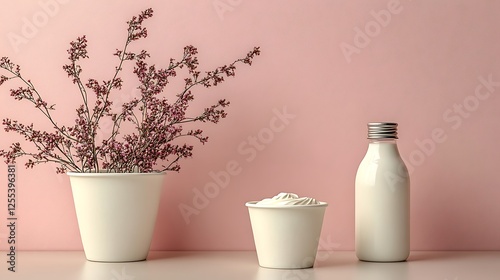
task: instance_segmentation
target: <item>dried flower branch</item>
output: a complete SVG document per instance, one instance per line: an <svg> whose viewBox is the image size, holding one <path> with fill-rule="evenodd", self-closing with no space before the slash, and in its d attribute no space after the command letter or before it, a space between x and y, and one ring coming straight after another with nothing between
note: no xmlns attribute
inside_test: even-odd
<svg viewBox="0 0 500 280"><path fill-rule="evenodd" d="M146 61L150 56L146 51L134 52L128 51L129 45L134 41L148 37L147 29L142 25L143 21L153 16L153 9L147 9L127 22L127 38L123 49L117 49L114 55L119 58L112 79L100 82L91 78L85 82L81 76L83 70L79 63L81 60L89 58L87 50L87 38L83 36L70 43L68 53L69 64L62 66L68 76L78 88L83 103L77 108L75 121L72 126L59 125L50 113L55 109L55 105L50 105L44 100L31 81L22 76L20 67L5 57L0 58L0 67L9 74L0 76L0 85L12 79L20 79L25 86L9 90L14 99L32 103L53 125L55 131L49 132L36 130L32 124L26 125L7 118L2 121L6 132L15 132L24 137L26 141L32 143L36 151L27 151L18 143L13 143L8 150L0 150L0 156L4 157L7 163L12 163L19 157L27 157L26 167L31 168L40 163L54 162L58 164L57 173L63 173L67 171L82 172L147 172L180 171L179 159L192 157L193 145L177 144L172 141L182 137L196 138L201 143L207 143L208 137L199 129L185 131L182 124L192 122L208 122L217 123L228 114L224 110L230 103L223 98L216 103L207 107L197 115L191 116L187 115L188 106L194 99L193 89L200 85L207 87L218 86L225 78L234 76L237 64L241 63L251 65L254 58L261 53L257 46L244 57L236 60L230 64L202 73L198 69L197 49L192 46L185 46L181 60L170 59L167 68L158 68L155 64L151 65ZM112 91L121 89L123 82L120 76L123 64L129 60L135 63L133 70L139 81L140 96L123 104L118 112L113 111L113 101L109 98ZM186 69L189 77L184 79L184 87L175 97L173 103L161 94L169 82L182 69ZM113 123L110 135L105 139L98 141L97 135L101 122L105 118L111 119ZM135 131L129 134L121 134L120 130L125 123L133 124Z"/></svg>

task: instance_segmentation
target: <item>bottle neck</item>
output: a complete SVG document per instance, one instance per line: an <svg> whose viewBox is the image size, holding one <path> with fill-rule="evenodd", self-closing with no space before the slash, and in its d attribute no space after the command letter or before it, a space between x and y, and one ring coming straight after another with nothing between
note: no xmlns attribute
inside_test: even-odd
<svg viewBox="0 0 500 280"><path fill-rule="evenodd" d="M367 154L373 156L377 158L384 156L391 156L400 157L397 145L397 140L395 139L369 139L369 144Z"/></svg>
<svg viewBox="0 0 500 280"><path fill-rule="evenodd" d="M369 144L392 144L396 145L397 143L397 139L389 138L382 138L380 139L367 139L369 140Z"/></svg>

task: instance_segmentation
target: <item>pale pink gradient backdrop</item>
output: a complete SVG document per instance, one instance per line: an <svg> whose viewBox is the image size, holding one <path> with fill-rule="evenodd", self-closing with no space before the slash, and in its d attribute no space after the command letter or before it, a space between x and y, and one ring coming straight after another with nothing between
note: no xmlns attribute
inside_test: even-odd
<svg viewBox="0 0 500 280"><path fill-rule="evenodd" d="M183 162L181 173L169 175L165 185L152 250L249 250L254 248L250 224L245 202L271 196L281 191L294 192L329 202L321 237L337 250L352 250L354 246L354 178L357 167L366 150L366 123L370 121L394 121L400 124L400 152L408 163L414 155L411 191L411 250L500 250L500 163L500 88L496 87L489 97L474 103L473 95L481 76L500 82L500 1L387 1L252 1L248 0L166 1L4 1L0 10L0 56L7 56L23 66L23 70L51 102L58 103L58 116L71 122L74 108L79 101L76 89L66 77L61 67L66 62L68 43L79 35L87 34L91 59L83 73L99 79L107 79L116 63L111 54L122 45L126 20L148 6L154 8L155 16L146 23L151 36L139 46L150 50L154 59L178 57L184 45L193 44L199 48L203 71L231 61L256 45L261 47L262 53L253 66L240 68L236 78L205 94L198 95L201 103L222 97L230 99L229 116L218 125L204 127L211 140L204 146L197 146L193 158ZM18 166L18 250L82 250L68 179L65 175L55 175L53 166L47 164L30 171ZM180 204L192 205L195 187L200 190L213 180L209 173L222 171L230 161L237 162L241 170L208 206L186 224L178 209ZM399 8L385 27L371 30L370 42L346 59L340 47L342 43L355 44L356 27L362 29L374 19L371 12L387 9L388 4ZM16 102L8 96L9 84L0 87L1 117L11 117L49 127L34 110ZM296 117L274 134L252 160L247 161L249 146L248 137L266 134L275 111L285 109ZM430 138L434 129L439 129L447 135L444 143L437 143L431 154L420 159L417 142ZM0 170L0 238L6 237L6 165ZM15 47L11 42L12 33L22 36L22 27L34 17L39 17L36 33ZM461 114L453 112L455 105L465 101L474 109ZM16 139L1 130L0 144L3 148ZM39 3L58 3L49 16ZM134 91L135 80L127 79L124 94ZM0 249L7 248L2 238Z"/></svg>

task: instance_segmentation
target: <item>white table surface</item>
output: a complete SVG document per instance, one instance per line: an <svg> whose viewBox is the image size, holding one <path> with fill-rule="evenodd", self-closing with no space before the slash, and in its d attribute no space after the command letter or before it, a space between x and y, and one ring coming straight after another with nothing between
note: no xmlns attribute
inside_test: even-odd
<svg viewBox="0 0 500 280"><path fill-rule="evenodd" d="M211 279L222 280L226 279L237 280L243 279L276 280L350 279L377 280L403 280L408 279L431 280L478 280L483 279L500 280L500 251L412 251L407 262L393 263L371 263L358 261L353 251L319 251L314 268L309 269L289 270L259 268L255 251L151 251L147 261L123 263L102 263L86 261L83 251L17 251L16 273L7 270L6 253L1 251L0 280L14 280L18 279L29 280L59 279L72 280L82 279L89 280L121 280L192 279L200 280Z"/></svg>

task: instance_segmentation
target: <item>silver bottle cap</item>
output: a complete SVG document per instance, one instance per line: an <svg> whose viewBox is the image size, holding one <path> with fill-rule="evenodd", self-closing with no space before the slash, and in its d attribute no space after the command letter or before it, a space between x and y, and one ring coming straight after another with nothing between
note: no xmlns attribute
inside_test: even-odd
<svg viewBox="0 0 500 280"><path fill-rule="evenodd" d="M398 139L397 132L397 128L398 124L397 123L385 122L371 122L373 123L368 123L368 139Z"/></svg>

